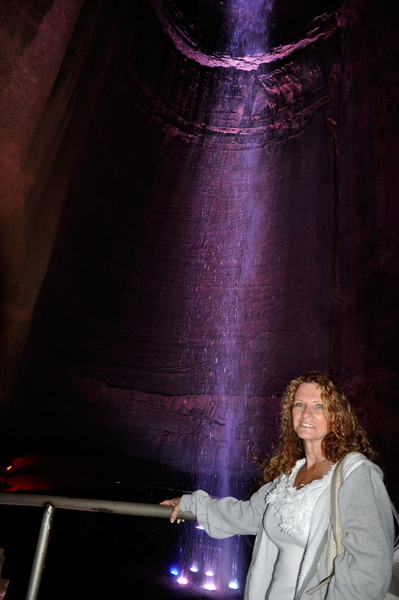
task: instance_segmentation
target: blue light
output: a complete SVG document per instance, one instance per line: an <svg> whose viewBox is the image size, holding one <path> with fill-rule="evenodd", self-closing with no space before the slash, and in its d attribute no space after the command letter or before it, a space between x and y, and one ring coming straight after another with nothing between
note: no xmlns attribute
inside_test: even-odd
<svg viewBox="0 0 399 600"><path fill-rule="evenodd" d="M179 575L179 573L176 567L172 567L170 570L170 574L174 575L175 576Z"/></svg>

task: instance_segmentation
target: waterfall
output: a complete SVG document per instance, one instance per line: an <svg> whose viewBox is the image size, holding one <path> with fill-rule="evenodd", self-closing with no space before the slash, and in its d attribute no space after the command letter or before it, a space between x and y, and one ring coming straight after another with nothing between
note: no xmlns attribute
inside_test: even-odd
<svg viewBox="0 0 399 600"><path fill-rule="evenodd" d="M232 495L245 498L247 491L240 475L250 459L249 440L243 439L242 430L246 417L246 407L251 395L251 377L257 350L254 340L257 326L256 319L251 313L248 300L257 294L257 271L261 258L262 241L267 234L267 208L258 200L263 197L259 185L261 142L254 117L260 85L255 70L238 77L236 68L226 69L215 88L215 99L209 99L209 121L193 177L198 179L198 189L205 189L202 205L193 207L193 221L201 220L202 237L197 242L193 264L195 289L191 320L206 318L210 334L206 341L204 364L209 365L213 375L211 387L213 423L201 423L207 435L193 441L188 451L187 469L200 473L195 486L217 497ZM182 532L180 554L174 562L172 570L179 584L199 586L209 591L243 590L248 551L245 541L237 536L223 540L213 540L191 523ZM271 0L229 0L229 26L223 45L231 57L254 55L265 50ZM226 149L226 138L233 131L243 131L244 143L236 142L234 149ZM229 130L219 124L227 121L233 125Z"/></svg>

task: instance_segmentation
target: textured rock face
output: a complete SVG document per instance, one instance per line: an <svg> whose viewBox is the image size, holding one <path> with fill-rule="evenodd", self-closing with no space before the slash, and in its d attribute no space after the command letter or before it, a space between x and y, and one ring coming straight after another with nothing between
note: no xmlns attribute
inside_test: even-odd
<svg viewBox="0 0 399 600"><path fill-rule="evenodd" d="M0 369L4 386L25 344L35 301L46 270L65 189L65 179L69 171L70 158L64 147L64 162L55 187L53 172L55 156L62 146L63 134L69 117L67 107L73 88L73 81L78 65L69 72L69 85L54 86L55 80L65 74L65 68L62 64L66 46L70 42L82 2L72 1L66 6L56 2L28 3L25 10L16 3L3 2L0 11L1 64L0 69L0 160L1 177L0 186L1 209L0 218L1 241L0 246L1 276L1 338ZM47 238L44 245L41 237Z"/></svg>
<svg viewBox="0 0 399 600"><path fill-rule="evenodd" d="M89 10L81 12L75 36L75 56L70 66L67 53L61 68L66 78L59 82L46 70L49 88L74 90L70 125L62 129L63 150L49 169L61 201L66 198L54 250L35 314L31 358L13 398L9 419L21 436L42 435L101 440L122 450L186 468L187 447L195 455L206 437L213 436L215 455L222 452L231 411L240 443L256 454L276 436L276 397L290 378L312 368L334 372L356 390L384 381L383 393L368 397L367 405L386 404L397 379L397 193L398 77L395 64L399 44L388 3L276 2L268 13L270 36L256 56L244 55L242 40L234 57L226 55L227 15L211 2L202 4L203 15L195 12L195 4L155 2L120 3L112 9L99 3L94 22ZM40 247L45 256L40 262L32 251L25 272L36 277L24 323L28 323L47 262L58 219L57 207L47 207L45 193L38 207L54 215ZM39 405L46 418L32 427L30 419ZM41 221L39 208L28 215L29 228ZM19 352L24 348L25 335L13 339ZM81 76L76 84L73 65L81 64ZM205 25L212 14L218 15L210 31ZM76 154L72 168L68 148L73 147ZM50 98L41 115L52 112ZM206 468L198 458L196 469ZM38 156L38 169L46 163ZM83 49L76 40L87 40Z"/></svg>

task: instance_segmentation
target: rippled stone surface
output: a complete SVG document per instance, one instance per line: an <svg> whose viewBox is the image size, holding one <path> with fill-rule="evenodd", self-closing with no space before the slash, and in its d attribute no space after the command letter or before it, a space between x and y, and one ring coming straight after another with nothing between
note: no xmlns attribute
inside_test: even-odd
<svg viewBox="0 0 399 600"><path fill-rule="evenodd" d="M255 451L263 444L268 449L276 431L274 397L294 375L312 368L331 370L346 381L369 380L394 389L398 378L397 295L397 157L398 39L388 2L325 3L276 1L270 15L270 41L256 56L227 54L213 32L224 27L225 13L212 2L186 4L156 1L89 6L70 3L70 13L54 1L39 14L25 4L20 34L15 34L19 7L9 8L2 26L10 59L2 80L6 84L2 97L1 159L9 175L1 184L4 198L2 255L5 380L27 347L27 331L34 313L34 323L22 380L19 372L10 414L10 432L20 429L21 435L69 436L62 417L65 408L72 429L74 409L84 425L77 436L100 437L112 446L170 463L183 461L183 441L194 432L219 438L223 430L211 414L221 398L239 407L246 401L251 407L242 439L256 438ZM256 278L241 285L239 262L249 252ZM239 303L242 319L234 337L234 316L226 323L228 297ZM219 369L229 354L233 336L237 350L221 389ZM256 223L256 234L250 252L246 236L251 223ZM40 427L34 417L37 402L46 416ZM265 422L253 435L257 409ZM209 31L205 24L214 14L216 23ZM46 33L51 26L60 31L58 38ZM62 374L73 372L73 387Z"/></svg>

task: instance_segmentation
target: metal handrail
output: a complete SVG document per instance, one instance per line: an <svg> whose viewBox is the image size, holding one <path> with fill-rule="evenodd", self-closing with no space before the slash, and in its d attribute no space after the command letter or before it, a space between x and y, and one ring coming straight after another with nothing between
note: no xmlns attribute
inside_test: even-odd
<svg viewBox="0 0 399 600"><path fill-rule="evenodd" d="M0 498L0 504L26 506L37 506L45 509L41 525L26 596L26 600L37 600L49 541L54 517L55 509L62 509L130 515L163 518L170 518L172 507L140 503L76 498L46 495L1 493ZM180 512L177 517L180 519L196 521L196 517L190 512Z"/></svg>
<svg viewBox="0 0 399 600"><path fill-rule="evenodd" d="M43 507L48 503L52 504L55 508L86 511L93 512L101 512L130 515L164 518L169 518L173 507L139 503L91 499L64 497L53 495L40 495L26 494L2 493L0 496L0 504L27 506L36 506ZM196 521L195 516L190 512L182 513L181 519Z"/></svg>

